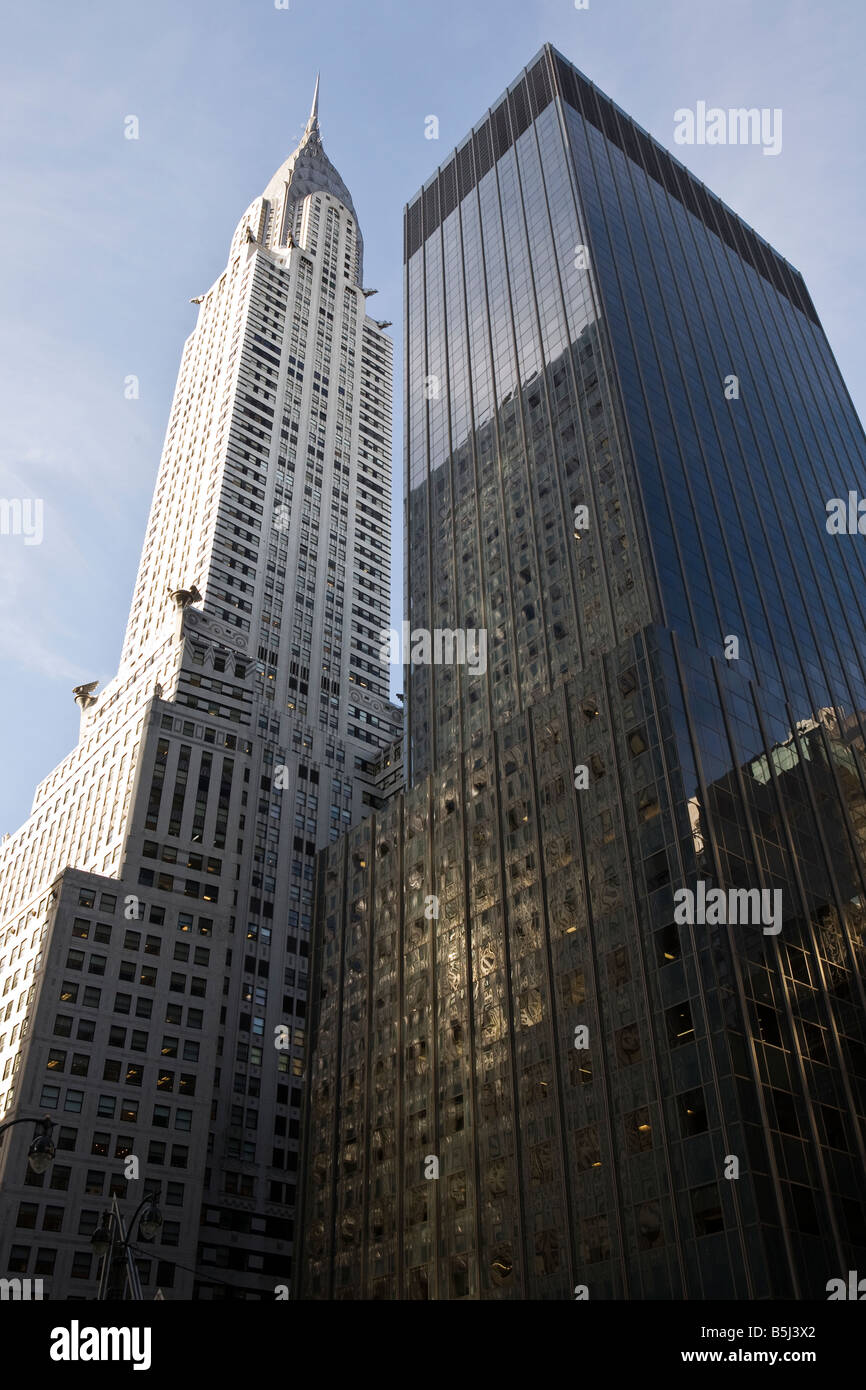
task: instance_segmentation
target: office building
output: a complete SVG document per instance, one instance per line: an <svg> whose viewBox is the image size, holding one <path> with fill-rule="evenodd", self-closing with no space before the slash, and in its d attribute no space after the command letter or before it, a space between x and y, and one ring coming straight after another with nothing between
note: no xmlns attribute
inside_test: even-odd
<svg viewBox="0 0 866 1390"><path fill-rule="evenodd" d="M862 1118L866 1114L863 994L866 559L857 534L832 534L827 504L866 487L864 436L801 275L562 56L546 45L405 209L407 619L412 633L448 633L448 659L408 661L406 789L322 856L317 912L301 1296L325 1299L757 1299L826 1297L826 1280L866 1266ZM484 637L484 662L461 661L457 633Z"/></svg>
<svg viewBox="0 0 866 1390"><path fill-rule="evenodd" d="M127 1221L146 1192L155 1192L164 1219L160 1235L140 1256L144 1297L272 1297L291 1283L315 854L375 804L374 765L399 736L400 714L391 704L378 635L389 619L392 344L366 310L362 239L351 196L321 146L317 85L303 140L238 222L223 274L199 297L196 327L185 344L118 673L101 691L93 681L75 689L82 721L77 748L38 786L30 818L0 849L3 915L0 931L0 1112L5 1120L46 1112L55 1120L56 1161L45 1175L27 1169L28 1125L10 1130L0 1151L1 1269L11 1275L44 1277L46 1298L93 1298L98 1273L89 1240L112 1197Z"/></svg>

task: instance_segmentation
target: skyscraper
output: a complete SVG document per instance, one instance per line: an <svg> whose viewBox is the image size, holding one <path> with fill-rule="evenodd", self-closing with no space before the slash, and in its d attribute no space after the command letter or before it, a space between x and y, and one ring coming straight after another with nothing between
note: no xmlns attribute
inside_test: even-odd
<svg viewBox="0 0 866 1390"><path fill-rule="evenodd" d="M323 855L318 900L305 1202L302 1294L315 1298L825 1298L826 1282L866 1262L862 1176L866 1078L863 1014L866 561L858 535L831 534L832 501L866 490L864 436L800 274L554 49L545 47L406 208L406 545L410 631L449 632L452 660L409 662L407 791ZM453 660L457 633L486 632L484 670Z"/></svg>
<svg viewBox="0 0 866 1390"><path fill-rule="evenodd" d="M1 1271L45 1277L45 1297L94 1297L97 1271L89 1239L112 1196L127 1220L146 1192L155 1192L163 1217L161 1236L141 1260L145 1297L158 1285L168 1297L274 1296L276 1286L290 1285L314 855L374 801L375 765L399 733L378 637L389 616L391 342L365 310L362 239L350 194L321 146L317 85L303 140L237 224L224 273L197 302L199 320L184 349L118 674L100 693L94 681L75 690L82 725L77 748L38 786L30 819L2 845L3 922L0 928L0 1111L4 1120L47 1112L55 1121L56 1162L43 1176L27 1170L28 1125L10 1130L0 1151Z"/></svg>

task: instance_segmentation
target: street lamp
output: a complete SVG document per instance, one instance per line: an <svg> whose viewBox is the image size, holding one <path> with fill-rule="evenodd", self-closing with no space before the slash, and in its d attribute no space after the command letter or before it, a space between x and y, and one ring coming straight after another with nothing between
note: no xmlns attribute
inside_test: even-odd
<svg viewBox="0 0 866 1390"><path fill-rule="evenodd" d="M100 1258L104 1257L112 1247L114 1230L112 1217L108 1212L104 1212L99 1226L93 1233L91 1237L91 1245L93 1252Z"/></svg>
<svg viewBox="0 0 866 1390"><path fill-rule="evenodd" d="M28 1117L21 1117L11 1120L0 1126L0 1137L8 1129L17 1124L26 1123L36 1123L37 1131L28 1151L29 1166L34 1173L41 1174L45 1173L55 1157L55 1146L50 1137L54 1123L50 1116L46 1115L35 1121Z"/></svg>
<svg viewBox="0 0 866 1390"><path fill-rule="evenodd" d="M127 1277L132 1288L133 1298L142 1299L141 1287L131 1249L131 1244L137 1218L140 1239L150 1243L158 1234L163 1222L162 1214L156 1202L157 1193L147 1192L130 1220L128 1235L115 1197L111 1210L103 1213L100 1224L91 1236L91 1250L103 1260L98 1297L105 1300L111 1296L110 1290L113 1283L113 1272L116 1265L125 1264Z"/></svg>
<svg viewBox="0 0 866 1390"><path fill-rule="evenodd" d="M159 1233L163 1223L163 1217L154 1199L141 1216L139 1222L139 1233L142 1239L147 1242L153 1241Z"/></svg>

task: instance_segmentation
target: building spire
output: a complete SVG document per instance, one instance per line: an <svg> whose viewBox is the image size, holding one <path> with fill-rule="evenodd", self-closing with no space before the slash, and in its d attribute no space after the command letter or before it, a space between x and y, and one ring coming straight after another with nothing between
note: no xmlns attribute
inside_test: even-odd
<svg viewBox="0 0 866 1390"><path fill-rule="evenodd" d="M271 178L262 195L276 212L268 224L267 243L272 246L287 246L289 231L294 238L295 215L300 204L313 192L326 192L343 204L357 224L357 218L350 194L339 174L324 151L318 117L319 109L320 73L317 73L309 116L302 136L296 148ZM356 283L360 286L362 270L362 237L357 229ZM240 229L241 239L246 234Z"/></svg>
<svg viewBox="0 0 866 1390"><path fill-rule="evenodd" d="M319 134L318 123L318 104L320 73L317 71L313 100L311 110L306 129L306 134Z"/></svg>

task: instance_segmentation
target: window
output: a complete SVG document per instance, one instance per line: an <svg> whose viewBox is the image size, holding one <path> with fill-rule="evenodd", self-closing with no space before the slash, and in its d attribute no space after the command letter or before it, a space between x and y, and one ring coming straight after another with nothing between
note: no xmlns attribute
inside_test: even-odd
<svg viewBox="0 0 866 1390"><path fill-rule="evenodd" d="M104 1183L105 1175L102 1170L88 1170L86 1176L84 1190L86 1194L102 1196L104 1189Z"/></svg>
<svg viewBox="0 0 866 1390"><path fill-rule="evenodd" d="M108 1157L109 1153L111 1137L109 1133L103 1132L94 1132L92 1137L91 1154L102 1157Z"/></svg>
<svg viewBox="0 0 866 1390"><path fill-rule="evenodd" d="M705 1102L702 1090L697 1089L681 1093L677 1098L677 1106L679 1113L682 1133L685 1137L706 1132L708 1128L708 1122Z"/></svg>
<svg viewBox="0 0 866 1390"><path fill-rule="evenodd" d="M193 1096L195 1093L196 1079L194 1074L180 1073L179 1093L186 1095Z"/></svg>
<svg viewBox="0 0 866 1390"><path fill-rule="evenodd" d="M148 1147L147 1162L150 1164L162 1165L165 1163L166 1151L166 1144L161 1141L155 1141L151 1140Z"/></svg>
<svg viewBox="0 0 866 1390"><path fill-rule="evenodd" d="M628 746L632 757L640 756L648 748L646 731L642 726L638 726L627 734Z"/></svg>
<svg viewBox="0 0 866 1390"><path fill-rule="evenodd" d="M695 1036L690 1007L686 1000L666 1010L665 1015L669 1043L672 1049L693 1041Z"/></svg>
<svg viewBox="0 0 866 1390"><path fill-rule="evenodd" d="M121 1062L116 1059L108 1059L104 1064L103 1075L103 1079L112 1082L117 1082L120 1080L121 1068Z"/></svg>
<svg viewBox="0 0 866 1390"><path fill-rule="evenodd" d="M97 923L94 932L94 940L102 944L108 944L111 939L111 933L112 929L110 925L105 923Z"/></svg>
<svg viewBox="0 0 866 1390"><path fill-rule="evenodd" d="M42 1225L42 1230L63 1230L63 1207L46 1207L43 1214Z"/></svg>
<svg viewBox="0 0 866 1390"><path fill-rule="evenodd" d="M76 1146L78 1130L68 1126L61 1126L56 1133L55 1145L58 1150L74 1151ZM55 1165L53 1172L56 1174L58 1170L57 1165ZM66 1169L67 1174L72 1170Z"/></svg>
<svg viewBox="0 0 866 1390"><path fill-rule="evenodd" d="M74 982L64 980L61 987L60 998L61 1002L72 1003L77 1001L79 989L79 985Z"/></svg>
<svg viewBox="0 0 866 1390"><path fill-rule="evenodd" d="M161 1048L162 1055L168 1057L177 1057L178 1053L178 1038L171 1036L163 1036Z"/></svg>
<svg viewBox="0 0 866 1390"><path fill-rule="evenodd" d="M157 977L157 971L155 967L143 966L138 979L142 985L152 988L156 987Z"/></svg>
<svg viewBox="0 0 866 1390"><path fill-rule="evenodd" d="M117 1103L116 1098L110 1095L100 1095L97 1104L97 1114L99 1117L114 1118Z"/></svg>
<svg viewBox="0 0 866 1390"><path fill-rule="evenodd" d="M93 1040L95 1033L95 1020L83 1018L79 1020L76 1035L77 1039L88 1042Z"/></svg>
<svg viewBox="0 0 866 1390"><path fill-rule="evenodd" d="M67 1090L64 1105L64 1110L69 1112L80 1113L83 1106L84 1092L79 1090Z"/></svg>
<svg viewBox="0 0 866 1390"><path fill-rule="evenodd" d="M60 1094L60 1087L56 1085L44 1085L42 1089L39 1103L41 1108L50 1109L57 1108Z"/></svg>
<svg viewBox="0 0 866 1390"><path fill-rule="evenodd" d="M72 1016L62 1015L56 1015L54 1022L54 1032L55 1036L68 1037L71 1035L72 1024L73 1020Z"/></svg>
<svg viewBox="0 0 866 1390"><path fill-rule="evenodd" d="M124 1098L121 1103L120 1119L125 1122L130 1123L134 1123L138 1121L139 1107L139 1103L138 1099L132 1099Z"/></svg>
<svg viewBox="0 0 866 1390"><path fill-rule="evenodd" d="M85 955L83 951L77 950L70 950L67 955L66 964L66 968L72 970L79 971L83 970Z"/></svg>
<svg viewBox="0 0 866 1390"><path fill-rule="evenodd" d="M175 1113L175 1128L182 1131L191 1131L192 1110L182 1109L178 1108Z"/></svg>
<svg viewBox="0 0 866 1390"><path fill-rule="evenodd" d="M186 1169L188 1161L188 1146L184 1145L173 1145L171 1147L170 1165L174 1167Z"/></svg>
<svg viewBox="0 0 866 1390"><path fill-rule="evenodd" d="M104 975L107 959L104 955L91 954L88 963L88 973L99 975Z"/></svg>
<svg viewBox="0 0 866 1390"><path fill-rule="evenodd" d="M190 1028L201 1029L203 1025L203 1011L198 1009L189 1008L187 1011L187 1026Z"/></svg>
<svg viewBox="0 0 866 1390"><path fill-rule="evenodd" d="M143 1069L140 1065L131 1063L127 1065L125 1079L126 1085L141 1086L143 1079Z"/></svg>
<svg viewBox="0 0 866 1390"><path fill-rule="evenodd" d="M225 1176L225 1190L227 1194L251 1197L255 1195L255 1179L241 1173L227 1172Z"/></svg>
<svg viewBox="0 0 866 1390"><path fill-rule="evenodd" d="M123 944L125 950L136 951L140 950L141 937L141 933L133 930L126 930Z"/></svg>
<svg viewBox="0 0 866 1390"><path fill-rule="evenodd" d="M68 1166L55 1163L52 1169L49 1183L49 1187L53 1190L60 1191L68 1191L72 1169Z"/></svg>
<svg viewBox="0 0 866 1390"><path fill-rule="evenodd" d="M90 931L90 923L88 919L77 918L73 920L72 932L72 936L79 939L88 939Z"/></svg>
<svg viewBox="0 0 866 1390"><path fill-rule="evenodd" d="M626 1148L629 1153L636 1153L651 1149L653 1145L652 1129L649 1108L643 1107L625 1115L624 1120L626 1139Z"/></svg>
<svg viewBox="0 0 866 1390"><path fill-rule="evenodd" d="M85 1007L94 1008L98 1009L100 1007L101 993L101 989L94 986L85 986L83 993L83 1003Z"/></svg>
<svg viewBox="0 0 866 1390"><path fill-rule="evenodd" d="M147 1032L139 1030L133 1030L131 1035L130 1044L130 1050L143 1051L147 1050L149 1036Z"/></svg>
<svg viewBox="0 0 866 1390"><path fill-rule="evenodd" d="M81 1076L87 1076L89 1068L90 1057L86 1054L73 1053L70 1069L72 1075Z"/></svg>
<svg viewBox="0 0 866 1390"><path fill-rule="evenodd" d="M654 933L653 939L655 944L656 962L661 967L671 964L680 958L681 952L678 930L676 924L671 923Z"/></svg>
<svg viewBox="0 0 866 1390"><path fill-rule="evenodd" d="M153 1001L149 998L142 996L137 999L135 1013L138 1018L150 1019L152 1017Z"/></svg>
<svg viewBox="0 0 866 1390"><path fill-rule="evenodd" d="M170 1107L165 1105L154 1105L152 1124L156 1127L161 1127L165 1128L169 1127L170 1117Z"/></svg>
<svg viewBox="0 0 866 1390"><path fill-rule="evenodd" d="M53 1274L56 1258L57 1250L53 1249L39 1248L36 1253L36 1257L33 1272L35 1276L49 1276Z"/></svg>
<svg viewBox="0 0 866 1390"><path fill-rule="evenodd" d="M71 1278L76 1279L89 1280L91 1276L92 1261L92 1257L87 1251L75 1251L73 1255L71 1270Z"/></svg>
<svg viewBox="0 0 866 1390"><path fill-rule="evenodd" d="M183 1044L183 1060L190 1062L197 1062L199 1059L200 1046L198 1042L189 1040L185 1040Z"/></svg>
<svg viewBox="0 0 866 1390"><path fill-rule="evenodd" d="M171 1070L159 1069L157 1081L157 1089L164 1091L172 1092L174 1088L175 1073Z"/></svg>
<svg viewBox="0 0 866 1390"><path fill-rule="evenodd" d="M19 1204L16 1222L16 1228L35 1229L39 1207L37 1203L29 1203L23 1202Z"/></svg>
<svg viewBox="0 0 866 1390"><path fill-rule="evenodd" d="M693 1190L691 1194L691 1202L696 1236L702 1236L716 1234L724 1230L724 1219L717 1186L713 1183Z"/></svg>
<svg viewBox="0 0 866 1390"><path fill-rule="evenodd" d="M132 995L124 993L119 993L115 996L114 1005L114 1012L126 1015L130 1013L132 1001Z"/></svg>
<svg viewBox="0 0 866 1390"><path fill-rule="evenodd" d="M614 1032L615 1049L617 1058L620 1065L631 1065L641 1060L641 1047L639 1030L637 1024L630 1024Z"/></svg>

